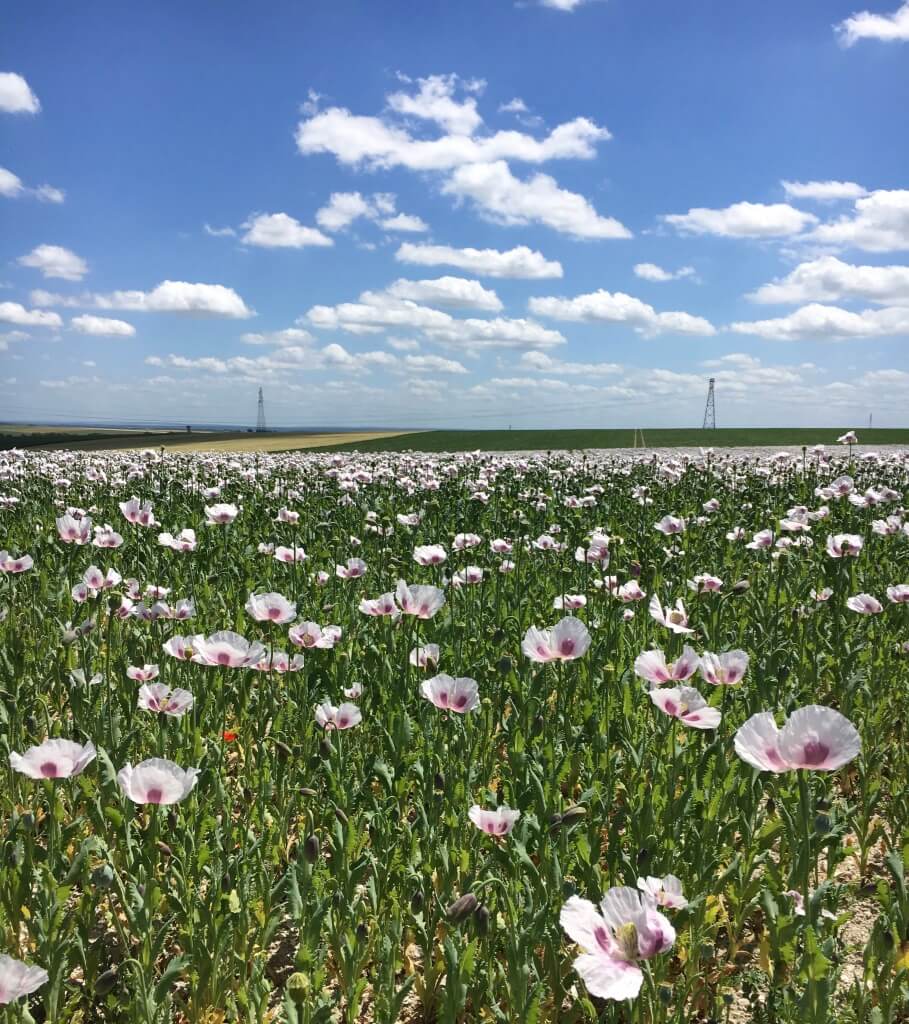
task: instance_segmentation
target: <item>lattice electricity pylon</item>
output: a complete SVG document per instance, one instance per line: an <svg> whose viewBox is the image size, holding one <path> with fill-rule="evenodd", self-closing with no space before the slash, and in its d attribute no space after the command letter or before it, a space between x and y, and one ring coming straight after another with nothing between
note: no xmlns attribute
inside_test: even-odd
<svg viewBox="0 0 909 1024"><path fill-rule="evenodd" d="M266 432L266 424L263 391L261 386L258 391L258 406L257 415L256 432Z"/></svg>
<svg viewBox="0 0 909 1024"><path fill-rule="evenodd" d="M708 391L703 421L702 429L716 429L715 400L715 378L710 378L708 384Z"/></svg>

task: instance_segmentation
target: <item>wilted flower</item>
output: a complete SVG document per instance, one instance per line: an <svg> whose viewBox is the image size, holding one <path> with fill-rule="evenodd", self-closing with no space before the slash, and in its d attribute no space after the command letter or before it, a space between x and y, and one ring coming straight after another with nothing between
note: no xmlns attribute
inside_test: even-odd
<svg viewBox="0 0 909 1024"><path fill-rule="evenodd" d="M468 677L454 678L445 674L440 674L420 684L420 694L438 708L459 713L465 713L479 707L478 686L476 681Z"/></svg>
<svg viewBox="0 0 909 1024"><path fill-rule="evenodd" d="M521 811L512 809L505 804L495 810L485 810L478 805L474 805L469 809L468 816L471 822L479 829L487 834L499 837L510 833L521 816Z"/></svg>
<svg viewBox="0 0 909 1024"><path fill-rule="evenodd" d="M719 726L722 716L718 709L711 708L697 690L691 687L679 687L681 688L650 689L649 695L654 705L668 715L677 718L685 725L700 729L712 729Z"/></svg>
<svg viewBox="0 0 909 1024"><path fill-rule="evenodd" d="M48 982L49 976L46 970L42 968L28 965L5 954L0 954L0 1005L7 1005L35 991Z"/></svg>
<svg viewBox="0 0 909 1024"><path fill-rule="evenodd" d="M117 781L124 794L134 803L141 804L170 805L182 801L196 785L199 769L195 768L183 769L172 761L158 757L145 760L134 766L128 763L118 772Z"/></svg>
<svg viewBox="0 0 909 1024"><path fill-rule="evenodd" d="M89 763L95 759L96 753L94 745L89 741L83 745L75 742L61 739L48 739L39 745L27 749L23 755L14 751L10 753L10 764L13 769L34 779L68 778L81 773Z"/></svg>
<svg viewBox="0 0 909 1024"><path fill-rule="evenodd" d="M861 752L861 741L857 731L850 721L837 711L826 706L810 705L793 712L781 730L777 728L772 712L762 712L755 714L742 725L735 736L735 749L738 756L759 770L779 773L799 768L808 768L818 770L834 770L849 762Z"/></svg>
<svg viewBox="0 0 909 1024"><path fill-rule="evenodd" d="M345 702L336 708L327 700L316 707L315 716L317 722L324 730L346 730L359 724L362 720L361 712L355 704Z"/></svg>
<svg viewBox="0 0 909 1024"><path fill-rule="evenodd" d="M589 631L582 621L572 616L566 616L552 629L540 629L531 626L525 634L521 646L522 652L534 662L542 663L557 660L573 660L584 655L590 645L591 639Z"/></svg>
<svg viewBox="0 0 909 1024"><path fill-rule="evenodd" d="M600 998L620 1001L637 997L643 982L643 973L636 961L651 958L670 949L675 941L675 930L667 918L657 910L654 898L629 887L613 887L604 895L599 913L593 903L574 895L563 905L559 922L572 940L582 947L584 954L576 958L573 965L591 994Z"/></svg>

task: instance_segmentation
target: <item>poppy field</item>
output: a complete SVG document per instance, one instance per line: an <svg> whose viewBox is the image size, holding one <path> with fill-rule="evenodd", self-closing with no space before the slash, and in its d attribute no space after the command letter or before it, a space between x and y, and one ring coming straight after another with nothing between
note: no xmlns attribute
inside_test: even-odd
<svg viewBox="0 0 909 1024"><path fill-rule="evenodd" d="M887 1024L906 1019L909 1005L909 519L909 457L904 452L856 453L849 437L798 454L746 459L709 451L699 457L376 453L0 452L0 1021L148 1024L426 1022L727 1022Z"/></svg>

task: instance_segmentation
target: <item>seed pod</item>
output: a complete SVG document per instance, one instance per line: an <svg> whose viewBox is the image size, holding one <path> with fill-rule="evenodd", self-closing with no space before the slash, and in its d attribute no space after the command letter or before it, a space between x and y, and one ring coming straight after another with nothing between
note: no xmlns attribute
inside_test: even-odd
<svg viewBox="0 0 909 1024"><path fill-rule="evenodd" d="M94 987L94 993L98 996L103 997L112 991L116 985L118 979L117 970L115 967L106 971L99 976Z"/></svg>
<svg viewBox="0 0 909 1024"><path fill-rule="evenodd" d="M305 1002L310 992L311 987L311 983L308 975L298 971L290 975L287 982L287 990L291 999L295 1004L299 1005Z"/></svg>
<svg viewBox="0 0 909 1024"><path fill-rule="evenodd" d="M666 1006L671 1005L673 995L671 986L663 984L659 986L659 997L661 1002Z"/></svg>
<svg viewBox="0 0 909 1024"><path fill-rule="evenodd" d="M533 728L534 734L541 733L545 725L545 720L542 715L538 714L533 721Z"/></svg>
<svg viewBox="0 0 909 1024"><path fill-rule="evenodd" d="M446 908L446 916L451 920L455 922L459 922L474 912L479 904L477 899L473 893L468 892L458 898Z"/></svg>
<svg viewBox="0 0 909 1024"><path fill-rule="evenodd" d="M478 933L484 936L488 933L490 914L489 910L484 904L479 904L474 913Z"/></svg>
<svg viewBox="0 0 909 1024"><path fill-rule="evenodd" d="M38 723L36 717L33 715L28 715L25 720L25 723L27 731L32 734L38 731Z"/></svg>
<svg viewBox="0 0 909 1024"><path fill-rule="evenodd" d="M772 797L767 800L767 812L771 815L775 814L775 802Z"/></svg>
<svg viewBox="0 0 909 1024"><path fill-rule="evenodd" d="M94 887L98 889L105 890L110 889L114 881L114 874L112 868L108 865L102 865L92 871L91 878L91 882Z"/></svg>
<svg viewBox="0 0 909 1024"><path fill-rule="evenodd" d="M575 805L562 812L562 823L568 825L580 820L587 815L587 808L583 805Z"/></svg>
<svg viewBox="0 0 909 1024"><path fill-rule="evenodd" d="M317 862L320 852L320 844L317 834L310 834L305 841L303 849L305 859L308 863L313 864Z"/></svg>

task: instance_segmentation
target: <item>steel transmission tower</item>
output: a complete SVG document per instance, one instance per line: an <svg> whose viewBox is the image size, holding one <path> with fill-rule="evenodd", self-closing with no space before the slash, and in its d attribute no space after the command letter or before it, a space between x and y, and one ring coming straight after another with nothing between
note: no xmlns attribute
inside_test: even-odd
<svg viewBox="0 0 909 1024"><path fill-rule="evenodd" d="M715 400L715 378L709 378L708 387L708 391L703 421L703 425L702 429L716 429Z"/></svg>
<svg viewBox="0 0 909 1024"><path fill-rule="evenodd" d="M261 387L258 390L258 406L257 415L256 432L266 432L266 424L263 391Z"/></svg>

